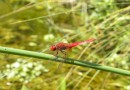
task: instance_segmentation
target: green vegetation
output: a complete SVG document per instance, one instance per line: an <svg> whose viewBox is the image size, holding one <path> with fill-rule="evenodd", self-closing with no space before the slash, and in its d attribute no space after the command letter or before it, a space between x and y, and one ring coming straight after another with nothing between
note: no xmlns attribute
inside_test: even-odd
<svg viewBox="0 0 130 90"><path fill-rule="evenodd" d="M123 70L111 67L105 66L98 64L91 63L82 61L80 60L76 60L68 58L64 58L66 59L62 58L53 56L48 54L44 54L42 53L29 51L16 49L11 48L3 47L0 46L0 52L12 54L26 56L30 57L39 58L43 59L48 60L48 59L54 61L68 63L74 65L76 65L86 67L94 68L94 69L107 71L119 74L126 75L130 76L130 71ZM17 72L16 75L17 74L22 73L17 71L19 71L18 66L19 67L23 67L27 66L28 69L28 67L30 68L34 68L35 71L35 67L38 68L38 70L38 71L42 70L49 71L47 70L41 65L40 66L40 62L39 65L35 63L34 62L34 66L33 63L29 63L29 65L26 61L18 60L17 62L12 64L13 65L9 65L6 67L10 69L15 68L17 68L18 70L15 71ZM36 68L36 73L35 72L36 76L37 74L38 73L39 76L39 73L42 73L40 72L37 72L37 71L37 70ZM29 72L29 70L25 70L28 72ZM23 73L25 73L25 72L21 72ZM22 66L19 65L21 64ZM5 73L4 71L3 74ZM15 76L15 74L14 75L12 76ZM22 64L23 62L23 66ZM41 67L39 68L37 67ZM23 68L19 68L21 69ZM32 73L31 71L30 73ZM6 76L8 76L7 74Z"/></svg>
<svg viewBox="0 0 130 90"><path fill-rule="evenodd" d="M73 48L71 52L67 52L67 58L72 58L77 60L81 60L92 63L100 63L101 65L110 67L109 69L113 67L125 70L129 72L130 58L130 40L129 42L130 34L130 0L20 0L0 0L0 44L1 46L14 48L27 50L37 52L41 52L46 53L46 55L50 54L54 55L54 52L49 50L49 46L56 43L61 41L70 43L73 42L82 41L86 40L90 38L96 38L95 42ZM9 89L7 90L118 90L116 89L125 90L130 90L129 81L129 76L120 75L96 69L86 68L78 66L74 66L69 64L64 64L57 70L59 63L51 61L46 61L41 59L31 58L23 56L1 53L0 56L0 67L1 65L0 74L0 89L3 90ZM7 75L12 74L11 78ZM58 55L62 57L62 53ZM26 73L22 71L27 71Z"/></svg>

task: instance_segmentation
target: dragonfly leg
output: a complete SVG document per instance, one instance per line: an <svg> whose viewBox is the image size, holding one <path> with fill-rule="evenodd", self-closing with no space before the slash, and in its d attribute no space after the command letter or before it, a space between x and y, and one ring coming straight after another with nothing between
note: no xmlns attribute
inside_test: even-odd
<svg viewBox="0 0 130 90"><path fill-rule="evenodd" d="M57 49L55 55L57 57L59 51Z"/></svg>
<svg viewBox="0 0 130 90"><path fill-rule="evenodd" d="M63 60L58 66L56 72L60 70L58 69L61 69L62 66L64 61L66 60L64 58ZM63 54L63 58L67 57L66 56L66 52L62 50L60 50ZM58 51L58 50L57 49L57 51Z"/></svg>
<svg viewBox="0 0 130 90"><path fill-rule="evenodd" d="M63 54L63 58L67 57L66 56L66 52L62 50L60 50Z"/></svg>

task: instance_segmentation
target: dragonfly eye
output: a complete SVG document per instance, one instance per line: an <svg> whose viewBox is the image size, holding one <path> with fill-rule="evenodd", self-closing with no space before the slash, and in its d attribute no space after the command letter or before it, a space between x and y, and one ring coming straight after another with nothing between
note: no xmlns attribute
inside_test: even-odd
<svg viewBox="0 0 130 90"><path fill-rule="evenodd" d="M56 46L54 45L50 47L51 52L52 51L55 51L56 50Z"/></svg>

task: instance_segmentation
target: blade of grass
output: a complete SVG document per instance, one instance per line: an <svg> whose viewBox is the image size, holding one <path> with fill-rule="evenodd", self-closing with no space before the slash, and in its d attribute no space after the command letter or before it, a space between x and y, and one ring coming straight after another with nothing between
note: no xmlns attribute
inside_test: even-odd
<svg viewBox="0 0 130 90"><path fill-rule="evenodd" d="M108 66L98 64L87 62L88 61L79 60L68 58L65 59L60 57L56 57L52 55L48 54L45 54L40 52L36 52L24 50L17 49L5 47L0 46L0 52L5 53L7 53L12 54L25 56L37 58L46 60L50 60L58 62L62 62L74 65L82 66L83 67L87 67L95 69L100 70L111 72L123 75L130 76L130 71L125 70L121 69Z"/></svg>
<svg viewBox="0 0 130 90"><path fill-rule="evenodd" d="M66 81L65 76L61 76L61 82L59 90L66 90Z"/></svg>

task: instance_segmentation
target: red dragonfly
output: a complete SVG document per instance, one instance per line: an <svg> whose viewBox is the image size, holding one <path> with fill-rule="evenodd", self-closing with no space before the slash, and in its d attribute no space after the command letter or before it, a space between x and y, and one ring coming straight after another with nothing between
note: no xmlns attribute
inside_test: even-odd
<svg viewBox="0 0 130 90"><path fill-rule="evenodd" d="M86 40L81 42L76 42L68 44L69 43L60 42L55 45L52 45L50 48L51 51L56 51L55 57L56 56L57 56L59 51L61 51L64 55L65 58L66 54L65 50L69 50L74 47L80 45L92 42L96 39L88 39L90 40Z"/></svg>

